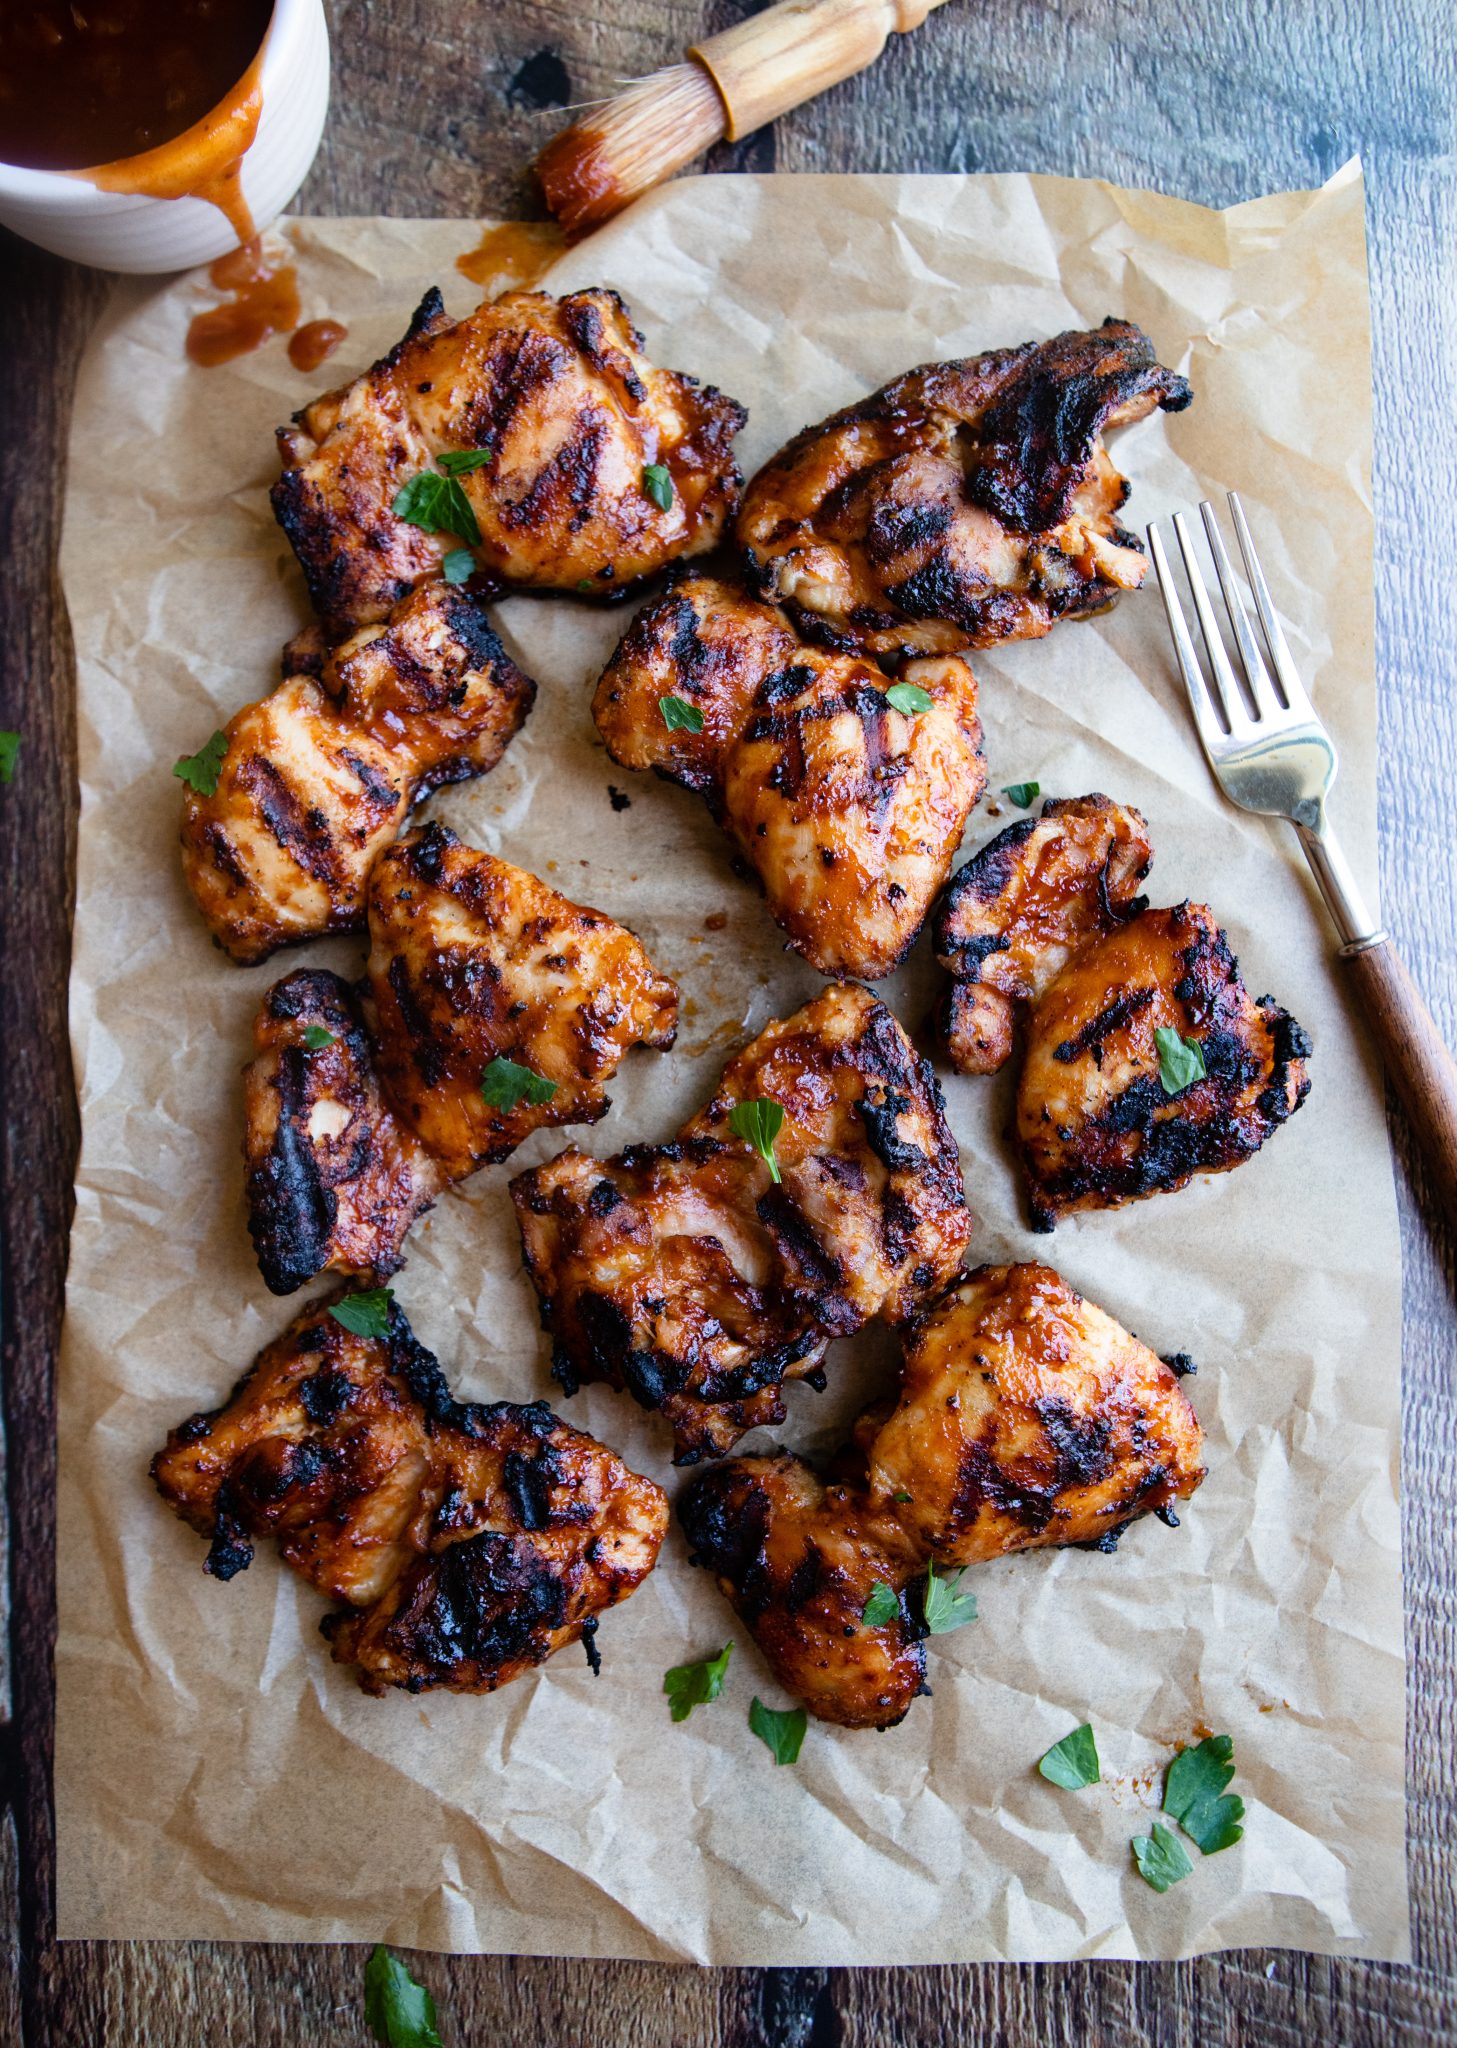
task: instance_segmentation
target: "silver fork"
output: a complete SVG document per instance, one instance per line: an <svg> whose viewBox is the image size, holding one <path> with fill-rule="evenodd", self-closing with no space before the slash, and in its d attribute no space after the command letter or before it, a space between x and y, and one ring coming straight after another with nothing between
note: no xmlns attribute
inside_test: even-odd
<svg viewBox="0 0 1457 2048"><path fill-rule="evenodd" d="M1208 662L1208 674L1201 666L1159 532L1148 527L1150 547L1195 725L1212 771L1227 797L1245 810L1285 818L1293 824L1340 938L1340 949L1360 1002L1437 1183L1439 1198L1449 1217L1457 1216L1457 1068L1388 934L1371 914L1330 823L1325 802L1339 767L1335 748L1296 671L1237 493L1230 492L1229 504L1254 606L1273 670L1267 666L1210 502L1199 507L1246 688L1242 694L1197 556L1189 524L1182 512L1173 518Z"/></svg>

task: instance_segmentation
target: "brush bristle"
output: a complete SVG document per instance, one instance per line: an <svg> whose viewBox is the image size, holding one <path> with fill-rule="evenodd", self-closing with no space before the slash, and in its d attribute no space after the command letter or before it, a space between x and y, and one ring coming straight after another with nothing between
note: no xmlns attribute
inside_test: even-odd
<svg viewBox="0 0 1457 2048"><path fill-rule="evenodd" d="M695 62L671 66L638 83L557 136L538 156L534 167L550 210L573 239L604 221L638 195L667 178L712 145L725 131L725 106L708 73Z"/></svg>

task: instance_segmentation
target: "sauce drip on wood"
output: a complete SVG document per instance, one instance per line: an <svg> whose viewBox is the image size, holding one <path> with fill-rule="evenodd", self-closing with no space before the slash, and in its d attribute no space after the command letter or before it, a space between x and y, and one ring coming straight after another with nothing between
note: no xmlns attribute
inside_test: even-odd
<svg viewBox="0 0 1457 2048"><path fill-rule="evenodd" d="M526 288L536 284L566 248L565 236L556 222L508 222L485 230L477 247L457 258L456 268L476 285L498 284L498 288Z"/></svg>
<svg viewBox="0 0 1457 2048"><path fill-rule="evenodd" d="M0 7L0 160L38 169L71 170L154 152L202 121L238 84L258 52L272 12L272 0L5 0Z"/></svg>
<svg viewBox="0 0 1457 2048"><path fill-rule="evenodd" d="M186 348L189 359L203 367L213 367L253 350L272 335L295 329L300 311L295 268L289 266L272 267L256 237L215 261L208 270L210 281L233 295L227 302L196 315L188 329Z"/></svg>
<svg viewBox="0 0 1457 2048"><path fill-rule="evenodd" d="M324 318L309 322L293 333L288 346L289 359L295 369L307 373L319 367L335 350L347 336L347 328L338 321Z"/></svg>

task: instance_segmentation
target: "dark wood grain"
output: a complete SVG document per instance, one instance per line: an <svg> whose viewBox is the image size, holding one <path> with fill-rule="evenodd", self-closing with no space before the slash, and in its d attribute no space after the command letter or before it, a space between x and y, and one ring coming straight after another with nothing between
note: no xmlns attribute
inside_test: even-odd
<svg viewBox="0 0 1457 2048"><path fill-rule="evenodd" d="M1319 181L1358 149L1366 162L1375 304L1383 912L1450 1043L1457 1014L1457 799L1447 764L1457 757L1457 611L1449 598L1457 541L1457 422L1449 364L1457 304L1457 38L1447 0L954 0L867 73L759 136L715 151L710 167L795 170L1048 170L1153 185L1213 204ZM73 365L105 283L0 238L0 725L25 733L20 774L0 795L0 1247L14 1702L2 1746L11 1821L0 1841L0 1897L15 1901L19 1947L0 1976L0 2040L38 2048L190 2048L233 2041L268 2048L350 2048L363 2041L358 1950L53 1943L49 1796L53 1382L76 1132L64 1025L75 801L70 650L53 574ZM1407 1565L1410 1863L1417 1963L1409 1970L1253 1952L1183 1965L702 1973L645 1966L422 1957L417 1966L440 2000L446 2040L609 2048L908 2048L974 2040L1005 2048L1395 2046L1457 2039L1457 1900L1454 1895L1457 1615L1453 1246L1400 1112L1393 1112L1405 1265L1403 1509ZM736 0L539 0L491 10L460 0L335 0L334 111L303 211L461 215L533 211L521 168L558 119L514 83L537 51L557 52L575 102L597 96L751 11Z"/></svg>
<svg viewBox="0 0 1457 2048"><path fill-rule="evenodd" d="M1381 1055L1391 1086L1400 1099L1412 1138L1422 1153L1436 1203L1449 1219L1457 1219L1457 1067L1395 945L1389 939L1349 955L1343 972Z"/></svg>

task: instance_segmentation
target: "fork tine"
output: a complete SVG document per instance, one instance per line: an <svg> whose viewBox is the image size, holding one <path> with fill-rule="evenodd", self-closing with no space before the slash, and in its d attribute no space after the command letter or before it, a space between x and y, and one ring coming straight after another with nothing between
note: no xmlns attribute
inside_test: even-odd
<svg viewBox="0 0 1457 2048"><path fill-rule="evenodd" d="M1156 525L1149 525L1147 535L1156 574L1163 597L1176 655L1199 736L1212 767L1218 746L1226 737L1218 722L1172 577L1170 567Z"/></svg>
<svg viewBox="0 0 1457 2048"><path fill-rule="evenodd" d="M1193 540L1184 515L1177 512L1173 521L1203 636L1213 678L1211 687L1221 705L1231 734L1246 734L1252 729L1252 722L1237 685L1194 548Z"/></svg>
<svg viewBox="0 0 1457 2048"><path fill-rule="evenodd" d="M1272 656L1277 677L1287 705L1293 711L1314 718L1314 710L1292 658L1259 561L1241 502L1237 493L1230 491L1228 499L1249 583L1266 641Z"/></svg>
<svg viewBox="0 0 1457 2048"><path fill-rule="evenodd" d="M1276 694L1258 644L1246 606L1235 582L1232 566L1220 532L1212 503L1203 501L1200 510L1219 582L1237 645L1250 699L1257 721L1280 717L1283 708Z"/></svg>

